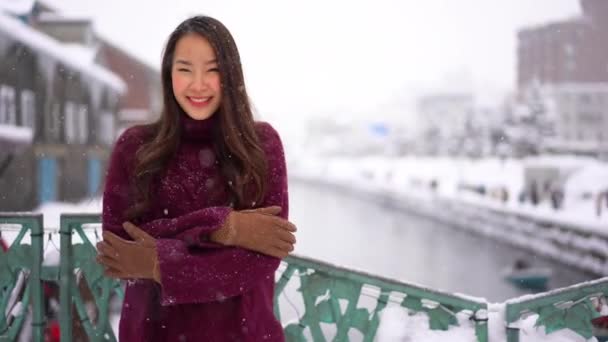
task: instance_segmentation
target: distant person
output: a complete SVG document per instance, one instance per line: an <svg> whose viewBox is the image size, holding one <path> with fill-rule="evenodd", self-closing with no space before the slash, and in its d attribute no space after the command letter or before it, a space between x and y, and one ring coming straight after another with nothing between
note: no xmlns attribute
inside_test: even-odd
<svg viewBox="0 0 608 342"><path fill-rule="evenodd" d="M608 208L608 190L604 190L599 192L596 197L595 203L596 207L596 213L597 217L601 217L604 205Z"/></svg>
<svg viewBox="0 0 608 342"><path fill-rule="evenodd" d="M254 121L245 85L239 54L233 37L222 23L210 17L196 16L183 21L169 37L161 64L164 108L157 123L129 128L118 139L110 160L103 199L102 223L104 239L98 245L98 260L105 268L106 276L134 280L127 282L119 329L119 341L284 341L283 329L273 312L275 273L282 259L293 250L295 226L288 221L288 195L285 159L280 136L270 124Z"/></svg>
<svg viewBox="0 0 608 342"><path fill-rule="evenodd" d="M521 190L519 193L518 197L518 201L520 204L524 204L526 201L527 195L525 190Z"/></svg>
<svg viewBox="0 0 608 342"><path fill-rule="evenodd" d="M558 210L562 208L564 198L564 194L562 189L558 188L552 188L550 192L550 196L552 207L554 210Z"/></svg>
<svg viewBox="0 0 608 342"><path fill-rule="evenodd" d="M532 181L529 194L532 205L537 206L539 203L540 198L539 197L539 192L538 185L536 181Z"/></svg>
<svg viewBox="0 0 608 342"><path fill-rule="evenodd" d="M430 183L430 188L432 192L436 192L438 188L438 181L436 179L432 179Z"/></svg>
<svg viewBox="0 0 608 342"><path fill-rule="evenodd" d="M503 186L502 188L501 186L501 191L500 193L501 199L503 203L508 203L509 199L509 192L507 188Z"/></svg>

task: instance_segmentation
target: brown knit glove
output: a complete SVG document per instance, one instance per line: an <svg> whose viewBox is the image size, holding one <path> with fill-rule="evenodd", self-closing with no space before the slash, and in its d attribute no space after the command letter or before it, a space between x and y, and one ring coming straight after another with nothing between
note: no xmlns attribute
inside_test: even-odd
<svg viewBox="0 0 608 342"><path fill-rule="evenodd" d="M290 222L280 217L276 216L281 212L281 208L277 206L270 207L240 211L232 211L228 216L224 224L221 228L210 234L210 240L228 246L236 246L279 258L283 258L293 251L296 240L293 233L298 229Z"/></svg>
<svg viewBox="0 0 608 342"><path fill-rule="evenodd" d="M104 274L109 277L124 279L152 279L160 283L160 273L155 239L141 229L129 222L125 222L123 225L124 230L133 238L133 242L123 239L108 231L103 231L103 240L97 243L98 254L97 261L104 266Z"/></svg>

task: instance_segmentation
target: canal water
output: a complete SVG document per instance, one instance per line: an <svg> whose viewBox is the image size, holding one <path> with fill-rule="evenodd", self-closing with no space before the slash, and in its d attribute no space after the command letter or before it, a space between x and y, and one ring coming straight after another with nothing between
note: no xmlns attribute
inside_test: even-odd
<svg viewBox="0 0 608 342"><path fill-rule="evenodd" d="M499 302L531 292L516 287L503 279L502 270L512 265L516 259L526 259L534 266L551 267L553 274L549 282L549 289L558 288L593 279L592 275L535 255L506 244L469 233L423 218L375 203L369 200L318 185L293 181L290 185L290 218L298 227L296 248L295 253L380 275L436 289L486 298L489 302Z"/></svg>

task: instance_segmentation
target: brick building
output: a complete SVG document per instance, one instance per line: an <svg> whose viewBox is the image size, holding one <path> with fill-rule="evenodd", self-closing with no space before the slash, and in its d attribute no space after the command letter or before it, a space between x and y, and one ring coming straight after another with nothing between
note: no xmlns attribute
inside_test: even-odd
<svg viewBox="0 0 608 342"><path fill-rule="evenodd" d="M608 84L608 45L605 40L608 35L608 0L580 0L582 15L562 21L553 22L520 30L518 34L517 62L517 82L520 100L542 110L537 112L552 124L551 134L543 140L542 150L605 156L608 152Z"/></svg>

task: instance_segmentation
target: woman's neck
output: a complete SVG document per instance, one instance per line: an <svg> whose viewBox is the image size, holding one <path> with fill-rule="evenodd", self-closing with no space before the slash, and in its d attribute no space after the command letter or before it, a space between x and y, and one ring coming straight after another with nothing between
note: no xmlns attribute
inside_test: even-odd
<svg viewBox="0 0 608 342"><path fill-rule="evenodd" d="M189 141L211 141L214 136L214 132L219 129L218 115L216 112L208 118L201 120L197 120L192 118L185 113L182 113L180 117L181 131L181 139Z"/></svg>

